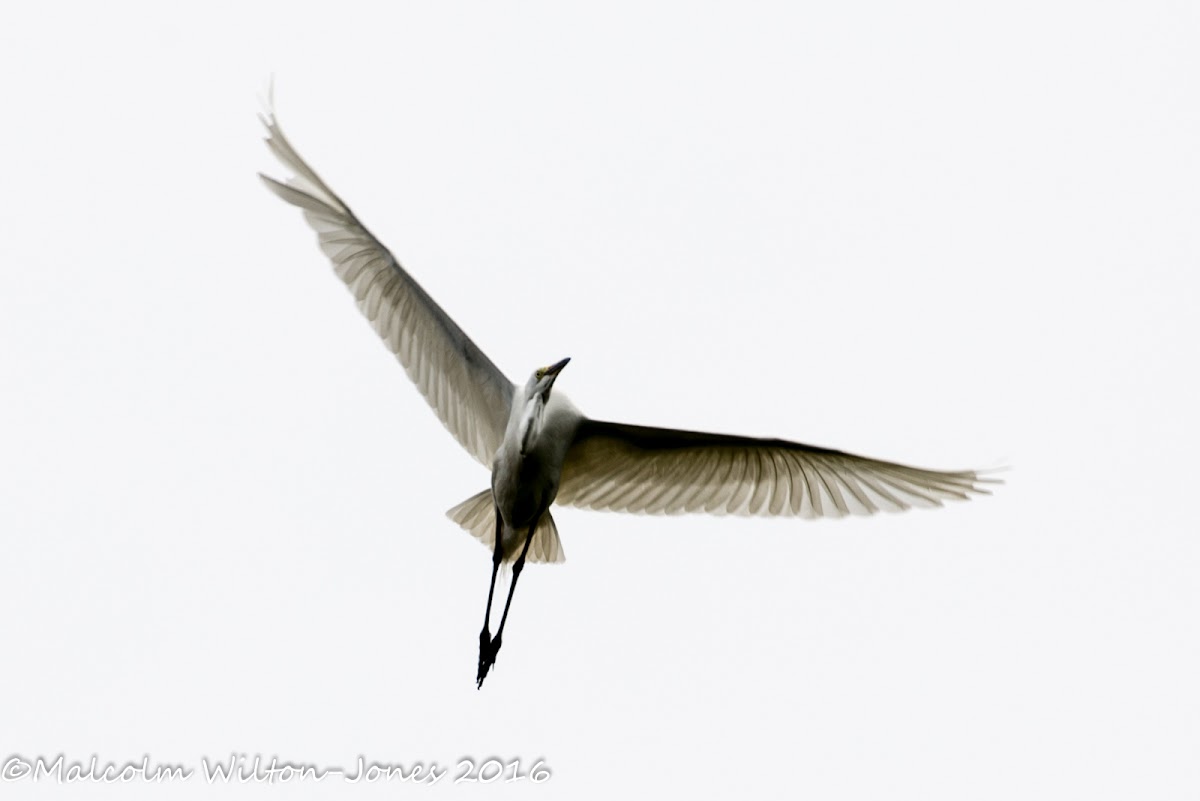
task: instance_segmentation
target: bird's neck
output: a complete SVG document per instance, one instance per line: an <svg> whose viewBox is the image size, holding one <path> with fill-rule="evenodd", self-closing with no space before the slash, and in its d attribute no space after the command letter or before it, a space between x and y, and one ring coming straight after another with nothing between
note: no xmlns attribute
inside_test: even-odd
<svg viewBox="0 0 1200 801"><path fill-rule="evenodd" d="M534 450L543 428L544 410L544 403L540 395L536 395L525 403L517 420L516 440L519 446L519 453L523 456Z"/></svg>

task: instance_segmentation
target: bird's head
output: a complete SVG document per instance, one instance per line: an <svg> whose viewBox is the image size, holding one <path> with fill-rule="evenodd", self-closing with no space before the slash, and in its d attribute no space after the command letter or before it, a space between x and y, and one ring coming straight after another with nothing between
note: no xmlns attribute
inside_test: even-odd
<svg viewBox="0 0 1200 801"><path fill-rule="evenodd" d="M539 397L543 404L548 402L552 387L558 375L571 359L567 357L549 366L539 368L533 372L526 386L526 400L532 400Z"/></svg>
<svg viewBox="0 0 1200 801"><path fill-rule="evenodd" d="M518 425L517 434L520 444L520 452L523 456L534 448L543 427L543 415L549 401L551 390L558 374L569 361L568 357L554 364L535 370L525 386L525 399L523 404L514 405L512 420Z"/></svg>

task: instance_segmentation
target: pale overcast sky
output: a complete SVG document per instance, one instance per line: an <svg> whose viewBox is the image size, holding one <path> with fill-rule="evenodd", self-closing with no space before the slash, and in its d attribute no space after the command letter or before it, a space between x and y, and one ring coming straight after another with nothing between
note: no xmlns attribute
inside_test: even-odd
<svg viewBox="0 0 1200 801"><path fill-rule="evenodd" d="M1200 790L1200 539L1194 507L1200 235L1200 23L1187 3L917 3L436 3L144 4L23 4L0 29L0 227L0 606L6 610L0 757L180 764L198 772L174 791L194 799L231 795L200 777L201 762L241 754L353 771L357 760L450 768L436 793L470 793L451 784L459 759L544 760L553 797L661 796L839 799L1196 798ZM295 146L511 378L570 355L557 387L593 417L785 438L936 468L1012 465L996 495L939 510L836 521L662 518L557 510L567 564L525 572L495 671L480 692L473 681L490 554L443 515L489 479L446 433L336 280L299 213L265 191L254 173L283 174L261 142L257 100L273 73L279 117ZM414 789L328 780L239 790L239 797L391 798ZM158 798L156 787L117 784L87 789L88 797ZM5 797L59 797L26 777L3 787ZM500 799L534 792L529 779L476 791Z"/></svg>

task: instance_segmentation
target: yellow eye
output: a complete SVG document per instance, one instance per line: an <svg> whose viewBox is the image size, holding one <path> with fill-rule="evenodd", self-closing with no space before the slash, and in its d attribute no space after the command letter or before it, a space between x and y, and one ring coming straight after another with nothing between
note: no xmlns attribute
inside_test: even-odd
<svg viewBox="0 0 1200 801"><path fill-rule="evenodd" d="M536 372L536 376L539 380L544 376L546 372L544 368L539 368Z"/></svg>

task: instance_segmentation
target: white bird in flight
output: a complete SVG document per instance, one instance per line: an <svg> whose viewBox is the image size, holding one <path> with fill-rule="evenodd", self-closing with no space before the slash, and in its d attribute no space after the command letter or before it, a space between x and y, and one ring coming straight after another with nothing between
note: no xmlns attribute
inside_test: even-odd
<svg viewBox="0 0 1200 801"><path fill-rule="evenodd" d="M302 209L338 276L351 291L359 307L451 434L474 458L491 470L491 486L451 509L447 515L492 550L492 574L479 649L477 684L480 688L497 656L515 587L526 561L562 563L564 554L549 506L554 503L590 509L658 514L697 513L820 518L931 507L975 493L990 494L984 485L1000 481L973 470L947 471L928 470L789 441L666 429L600 421L584 416L554 385L569 359L536 369L523 385L513 384L423 289L294 150L284 136L269 103L263 117L269 148L293 174L284 183L259 173L266 186L285 201ZM497 573L502 563L513 563L511 585L494 639L489 630Z"/></svg>

